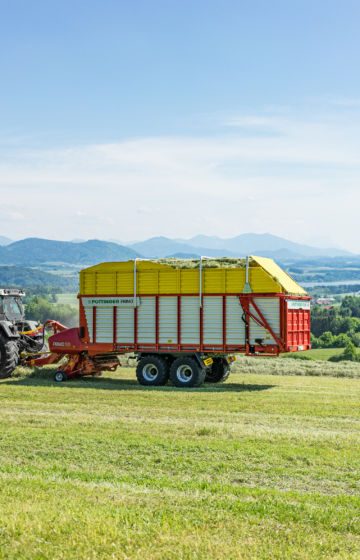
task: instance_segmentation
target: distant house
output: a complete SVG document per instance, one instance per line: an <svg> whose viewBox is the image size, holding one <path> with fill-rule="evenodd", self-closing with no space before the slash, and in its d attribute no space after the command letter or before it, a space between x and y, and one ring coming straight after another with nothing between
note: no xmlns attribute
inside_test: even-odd
<svg viewBox="0 0 360 560"><path fill-rule="evenodd" d="M323 298L318 298L316 301L317 304L321 306L332 306L335 302L335 298L329 297L321 297Z"/></svg>

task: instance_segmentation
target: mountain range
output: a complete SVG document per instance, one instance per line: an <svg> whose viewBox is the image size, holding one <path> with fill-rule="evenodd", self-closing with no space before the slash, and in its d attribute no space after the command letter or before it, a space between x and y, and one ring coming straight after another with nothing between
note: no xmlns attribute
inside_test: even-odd
<svg viewBox="0 0 360 560"><path fill-rule="evenodd" d="M252 234L248 233L227 239L211 236L199 235L190 239L172 239L165 237L155 237L126 246L115 242L98 240L78 241L60 241L36 238L28 238L18 241L2 244L0 239L0 265L35 266L58 263L63 263L85 266L104 261L121 261L137 258L160 258L173 256L181 258L195 258L201 256L230 256L239 257L254 254L271 257L280 260L295 260L303 258L332 257L341 257L352 256L349 252L337 248L322 249L297 243L269 234Z"/></svg>
<svg viewBox="0 0 360 560"><path fill-rule="evenodd" d="M199 256L203 255L210 256L243 256L251 254L256 254L280 259L289 258L319 257L320 256L335 257L351 255L348 251L335 248L322 249L298 243L270 234L258 234L247 233L231 238L225 239L214 236L199 235L188 239L170 239L166 237L154 237L144 241L131 244L131 248L147 258L173 256L178 253Z"/></svg>

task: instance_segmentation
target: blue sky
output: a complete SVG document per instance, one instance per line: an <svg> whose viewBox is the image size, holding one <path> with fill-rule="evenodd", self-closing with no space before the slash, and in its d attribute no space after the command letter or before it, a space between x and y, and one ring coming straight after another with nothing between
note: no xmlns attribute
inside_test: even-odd
<svg viewBox="0 0 360 560"><path fill-rule="evenodd" d="M3 202L0 212L3 235L12 231L15 238L33 235L52 238L116 238L124 241L158 235L189 237L199 233L228 236L249 231L267 231L299 241L339 245L360 252L357 209L360 204L360 106L359 39L360 2L346 0L290 1L198 1L31 0L0 0L0 186Z"/></svg>

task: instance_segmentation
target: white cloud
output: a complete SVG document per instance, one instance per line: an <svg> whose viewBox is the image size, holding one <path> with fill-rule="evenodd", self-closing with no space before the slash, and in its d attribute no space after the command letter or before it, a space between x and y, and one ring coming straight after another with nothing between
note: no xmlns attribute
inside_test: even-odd
<svg viewBox="0 0 360 560"><path fill-rule="evenodd" d="M1 206L0 213L0 223L4 224L5 223L10 223L24 220L25 219L25 215L23 211L18 211L20 210L16 208L16 206L11 205L7 205L5 201L4 202ZM2 234L5 235L5 232Z"/></svg>
<svg viewBox="0 0 360 560"><path fill-rule="evenodd" d="M276 128L281 128L283 124L282 120L276 117L270 116L248 115L241 116L237 115L229 118L224 121L224 126L234 127L257 128L267 127Z"/></svg>
<svg viewBox="0 0 360 560"><path fill-rule="evenodd" d="M333 115L315 119L305 119L293 115L234 115L224 122L230 124L228 134L221 126L217 135L200 137L162 137L130 139L117 143L70 147L66 149L16 149L9 158L4 154L0 161L0 190L4 199L12 200L12 211L26 216L25 223L17 226L14 236L38 235L54 238L105 238L138 239L152 235L189 236L201 233L229 236L246 231L267 231L299 240L320 235L335 238L338 244L360 251L360 243L354 233L357 229L360 202L359 117ZM278 134L263 136L242 133L242 127L253 129L268 127Z"/></svg>

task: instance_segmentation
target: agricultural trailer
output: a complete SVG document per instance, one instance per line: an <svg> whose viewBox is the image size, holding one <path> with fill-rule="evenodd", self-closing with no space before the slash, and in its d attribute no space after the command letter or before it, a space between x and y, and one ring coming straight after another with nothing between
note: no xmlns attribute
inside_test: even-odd
<svg viewBox="0 0 360 560"><path fill-rule="evenodd" d="M218 383L227 379L236 353L251 356L277 356L281 353L310 350L310 297L294 280L271 259L253 256L245 259L207 258L196 260L167 259L104 263L86 268L80 272L79 311L79 328L68 328L53 322L51 326L57 331L48 339L49 351L42 354L26 355L24 362L35 367L59 362L55 377L57 382L86 375L99 375L103 371L114 371L119 365L119 356L129 354L137 361L136 373L139 384L150 386L164 385L170 380L173 385L180 387L198 387L204 382Z"/></svg>

